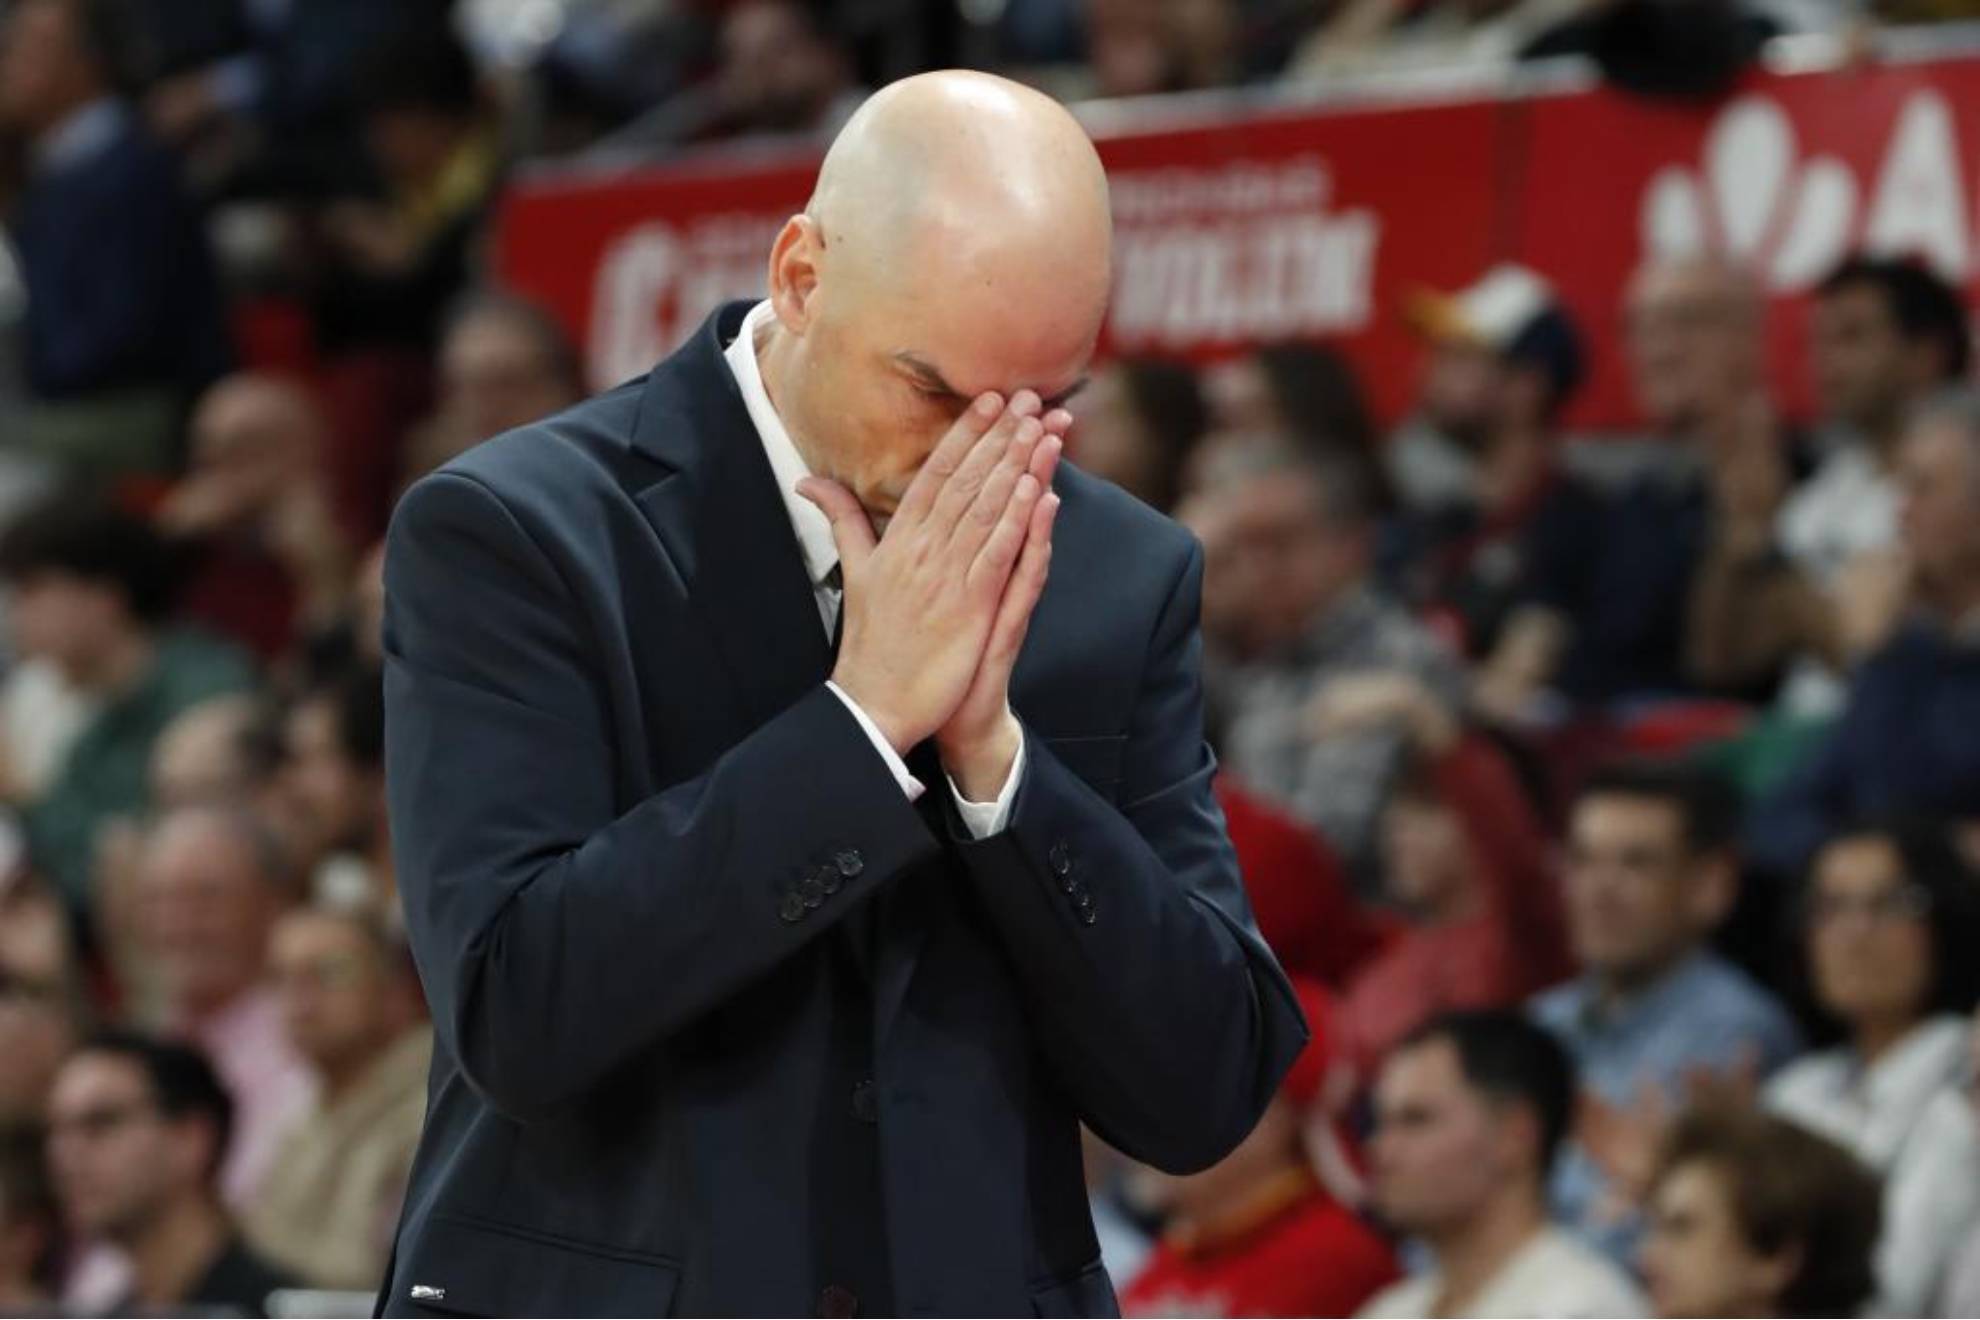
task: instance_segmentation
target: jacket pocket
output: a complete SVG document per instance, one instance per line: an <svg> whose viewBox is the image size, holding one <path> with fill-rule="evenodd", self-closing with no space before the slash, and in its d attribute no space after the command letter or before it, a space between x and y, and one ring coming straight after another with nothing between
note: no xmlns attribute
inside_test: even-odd
<svg viewBox="0 0 1980 1320"><path fill-rule="evenodd" d="M1060 1317L1119 1316L1119 1306L1111 1283L1101 1263L1097 1260L1072 1278L1032 1286L1030 1292L1033 1314L1039 1317Z"/></svg>
<svg viewBox="0 0 1980 1320"><path fill-rule="evenodd" d="M450 1214L436 1214L427 1222L416 1249L401 1264L394 1283L400 1294L388 1303L448 1314L474 1316L664 1316L670 1314L680 1266L666 1257L578 1241L528 1228Z"/></svg>
<svg viewBox="0 0 1980 1320"><path fill-rule="evenodd" d="M1053 757L1096 791L1111 801L1118 798L1126 740L1126 735L1097 735L1093 736L1042 739L1043 744Z"/></svg>

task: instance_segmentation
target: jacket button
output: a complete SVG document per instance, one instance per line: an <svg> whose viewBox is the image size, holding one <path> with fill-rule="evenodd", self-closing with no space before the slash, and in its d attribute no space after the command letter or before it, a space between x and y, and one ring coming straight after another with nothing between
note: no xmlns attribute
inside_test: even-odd
<svg viewBox="0 0 1980 1320"><path fill-rule="evenodd" d="M838 873L843 877L849 879L854 878L861 874L864 868L863 858L857 849L847 849L839 852L834 860Z"/></svg>
<svg viewBox="0 0 1980 1320"><path fill-rule="evenodd" d="M827 895L835 895L843 888L844 880L835 865L819 865L813 874L816 881Z"/></svg>
<svg viewBox="0 0 1980 1320"><path fill-rule="evenodd" d="M1093 926L1097 920L1095 912L1091 906L1079 910L1079 921L1086 926Z"/></svg>
<svg viewBox="0 0 1980 1320"><path fill-rule="evenodd" d="M854 1116L863 1123L878 1124L879 1112L875 1084L868 1078L857 1083L851 1092L851 1105Z"/></svg>
<svg viewBox="0 0 1980 1320"><path fill-rule="evenodd" d="M779 918L788 923L795 923L805 916L807 909L801 897L794 892L787 892L783 897L778 909Z"/></svg>
<svg viewBox="0 0 1980 1320"><path fill-rule="evenodd" d="M837 1285L829 1285L821 1291L817 1303L816 1316L838 1318L853 1317L858 1314L858 1299L850 1289Z"/></svg>
<svg viewBox="0 0 1980 1320"><path fill-rule="evenodd" d="M810 906L816 906L815 899L821 899L827 891L820 877L813 875L807 875L797 883L795 892Z"/></svg>
<svg viewBox="0 0 1980 1320"><path fill-rule="evenodd" d="M1073 855L1068 845L1062 840L1054 843L1048 851L1047 858L1049 867L1054 875L1063 878L1070 874L1073 867Z"/></svg>
<svg viewBox="0 0 1980 1320"><path fill-rule="evenodd" d="M1072 900L1075 907L1082 915L1094 912L1095 904L1092 894L1086 890L1082 889L1072 896Z"/></svg>
<svg viewBox="0 0 1980 1320"><path fill-rule="evenodd" d="M1059 877L1058 884L1063 893L1070 897L1081 892L1081 883L1077 878L1070 875Z"/></svg>

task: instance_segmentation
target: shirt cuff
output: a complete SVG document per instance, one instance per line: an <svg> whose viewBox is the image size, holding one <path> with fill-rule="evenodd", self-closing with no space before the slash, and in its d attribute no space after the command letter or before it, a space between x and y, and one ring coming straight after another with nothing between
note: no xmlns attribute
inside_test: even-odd
<svg viewBox="0 0 1980 1320"><path fill-rule="evenodd" d="M835 682L827 679L826 686L846 706L883 760L909 802L917 801L926 790L924 785L913 775L899 754L859 705Z"/></svg>
<svg viewBox="0 0 1980 1320"><path fill-rule="evenodd" d="M1020 738L1011 769L1002 788L992 803L977 803L966 800L952 777L945 774L963 822L974 839L981 840L1003 831L1008 825L1016 793L1021 781L1025 762L1024 743Z"/></svg>

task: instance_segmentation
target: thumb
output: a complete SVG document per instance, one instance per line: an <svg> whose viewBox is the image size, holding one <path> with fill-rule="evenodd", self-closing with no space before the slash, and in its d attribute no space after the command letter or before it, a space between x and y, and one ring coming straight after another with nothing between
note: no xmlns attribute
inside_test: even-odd
<svg viewBox="0 0 1980 1320"><path fill-rule="evenodd" d="M861 569L877 542L870 520L855 496L838 482L817 476L807 476L798 483L798 493L817 507L827 517L845 574L849 577Z"/></svg>

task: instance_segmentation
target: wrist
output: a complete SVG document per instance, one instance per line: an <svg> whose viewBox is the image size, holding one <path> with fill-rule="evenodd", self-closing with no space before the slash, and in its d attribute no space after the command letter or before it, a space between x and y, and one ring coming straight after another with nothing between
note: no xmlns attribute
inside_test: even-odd
<svg viewBox="0 0 1980 1320"><path fill-rule="evenodd" d="M972 802L990 802L997 798L1008 780L1022 742L1022 730L1008 706L988 730L952 738L946 732L938 738L938 748L944 768L964 798Z"/></svg>
<svg viewBox="0 0 1980 1320"><path fill-rule="evenodd" d="M850 681L844 676L835 672L829 679L865 716L897 754L904 758L925 735L915 731L911 725L862 690L857 680Z"/></svg>

